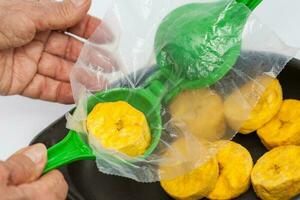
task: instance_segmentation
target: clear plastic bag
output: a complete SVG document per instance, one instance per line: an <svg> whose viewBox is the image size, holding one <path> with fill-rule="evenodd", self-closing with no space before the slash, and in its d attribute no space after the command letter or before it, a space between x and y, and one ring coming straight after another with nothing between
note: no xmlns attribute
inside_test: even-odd
<svg viewBox="0 0 300 200"><path fill-rule="evenodd" d="M72 86L77 108L73 113L67 115L67 127L80 133L86 140L92 148L97 158L97 166L101 172L130 178L140 182L154 182L159 180L170 179L184 174L198 167L216 154L215 142L221 140L231 140L249 116L251 111L268 85L269 81L260 81L259 77L264 76L276 77L296 52L296 49L287 46L270 30L261 23L244 4L226 0L216 2L196 0L149 0L145 1L135 0L114 0L112 5L102 23L90 39L86 42L79 59L71 74ZM127 102L145 114L152 134L152 139L146 155L131 157L115 150L104 148L94 134L88 133L86 125L87 116L98 102L117 101L127 101ZM252 81L257 85L245 94L240 93L240 105L245 108L243 113L235 113L234 117L239 118L238 124L232 126L227 122L224 112L224 102L232 93L237 91L244 85ZM177 12L178 16L173 19L169 15L174 9L186 6L194 7L192 11ZM198 35L197 26L205 20L209 21L207 26L209 30ZM145 87L152 95L150 99L144 99L139 94ZM232 59L228 62L223 61L234 54L238 54L237 60ZM124 87L126 92L121 95L117 92L110 93ZM212 72L216 70L221 70L217 78ZM195 24L195 17L199 20Z"/></svg>

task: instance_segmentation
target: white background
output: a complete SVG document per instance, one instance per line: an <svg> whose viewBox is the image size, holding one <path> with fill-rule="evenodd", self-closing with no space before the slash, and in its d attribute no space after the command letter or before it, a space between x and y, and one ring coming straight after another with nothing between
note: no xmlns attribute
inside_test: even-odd
<svg viewBox="0 0 300 200"><path fill-rule="evenodd" d="M31 140L35 136L43 129L72 108L72 106L68 106L34 100L29 99L17 96L11 97L0 97L0 159L4 159L18 149L27 145ZM300 47L300 0L266 0L255 10L255 14L266 24L270 26L286 43L293 46ZM90 13L101 18L105 12L110 0L93 0L93 4Z"/></svg>

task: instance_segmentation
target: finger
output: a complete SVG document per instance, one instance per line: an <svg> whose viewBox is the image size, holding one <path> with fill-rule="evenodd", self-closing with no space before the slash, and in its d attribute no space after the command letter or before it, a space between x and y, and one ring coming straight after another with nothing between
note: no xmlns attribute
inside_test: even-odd
<svg viewBox="0 0 300 200"><path fill-rule="evenodd" d="M37 74L33 79L32 81L27 87L21 95L26 96L32 98L44 100L49 101L62 103L66 104L70 104L74 103L71 87L70 83L63 82L59 81Z"/></svg>
<svg viewBox="0 0 300 200"><path fill-rule="evenodd" d="M100 24L101 24L101 20L95 17L88 15L86 15L79 23L72 27L68 29L67 28L67 32L71 33L82 38L88 39L95 31Z"/></svg>
<svg viewBox="0 0 300 200"><path fill-rule="evenodd" d="M35 200L43 199L44 200L65 200L67 195L68 187L68 186L63 176L59 171L55 170L48 173L42 177L38 180L29 184L22 185L17 188L19 192L15 192L21 194L22 199Z"/></svg>
<svg viewBox="0 0 300 200"><path fill-rule="evenodd" d="M74 26L76 24L85 16L90 7L91 0L65 0L60 2L56 1L48 0L42 1L30 1L24 2L30 4L31 9L29 15L33 21L38 31L53 30L58 30L63 29Z"/></svg>
<svg viewBox="0 0 300 200"><path fill-rule="evenodd" d="M9 174L10 176L9 170L5 164L5 162L1 161L0 162L0 188L7 185L8 180L9 178Z"/></svg>
<svg viewBox="0 0 300 200"><path fill-rule="evenodd" d="M81 52L81 58L83 63L84 63L95 71L99 73L107 73L114 72L119 70L119 67L118 62L116 58L112 53L105 50L104 49L93 46L88 46L88 48L84 48Z"/></svg>
<svg viewBox="0 0 300 200"><path fill-rule="evenodd" d="M58 81L69 82L69 76L74 64L75 63L66 60L60 57L55 56L51 54L44 52L42 55L40 60L38 64L38 74L54 79Z"/></svg>
<svg viewBox="0 0 300 200"><path fill-rule="evenodd" d="M53 32L48 39L45 49L45 52L58 56L72 62L76 62L78 58L81 53L83 54L83 58L88 60L91 64L95 66L99 66L106 72L113 71L118 68L116 61L110 53L103 50L99 48L93 47L86 48L82 51L84 44L80 41L68 35L63 34L58 32Z"/></svg>
<svg viewBox="0 0 300 200"><path fill-rule="evenodd" d="M26 148L21 151L18 152L12 156L5 162L5 166L6 166L9 172L9 178L8 183L10 184L17 185L31 182L35 180L41 175L46 163L47 159L47 151L46 147L42 144L37 144Z"/></svg>
<svg viewBox="0 0 300 200"><path fill-rule="evenodd" d="M102 23L100 19L94 17L89 15L88 14L85 18L76 25L75 26L68 29L66 31L70 33L85 39L89 39L89 41L93 43L98 44L108 43L113 41L113 35L109 28L103 23Z"/></svg>
<svg viewBox="0 0 300 200"><path fill-rule="evenodd" d="M45 50L46 52L54 55L59 56L73 62L76 62L80 54L80 52L83 46L82 42L68 35L63 34L58 32L53 32L48 39L47 43L45 45Z"/></svg>
<svg viewBox="0 0 300 200"><path fill-rule="evenodd" d="M95 73L87 68L77 67L75 67L73 71L72 69L71 76L71 80L72 84L76 89L77 85L79 88L81 84L85 86L87 90L94 91L100 91L108 87L108 82L104 76L102 75L104 74ZM74 96L78 96L81 94L74 94ZM76 91L77 90L73 91L76 92ZM79 83L79 87L78 85Z"/></svg>

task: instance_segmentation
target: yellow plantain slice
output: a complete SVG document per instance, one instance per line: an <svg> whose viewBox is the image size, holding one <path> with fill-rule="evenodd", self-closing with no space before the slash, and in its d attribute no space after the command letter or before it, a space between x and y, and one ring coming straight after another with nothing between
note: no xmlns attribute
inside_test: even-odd
<svg viewBox="0 0 300 200"><path fill-rule="evenodd" d="M223 102L220 96L213 91L208 89L200 89L196 90L188 90L183 92L175 98L169 107L172 118L172 123L182 130L187 131L195 136L201 140L206 140L215 141L219 139L223 136L226 127L224 113L224 107Z"/></svg>
<svg viewBox="0 0 300 200"><path fill-rule="evenodd" d="M168 149L163 158L166 159L170 156L171 163L160 166L161 174L169 174L170 177L175 177L175 178L163 180L160 182L163 189L171 196L176 199L185 200L195 200L200 199L206 196L214 187L218 177L219 172L218 167L217 161L214 156L207 155L208 159L201 161L200 160L205 154L205 150L202 152L204 155L199 157L199 152L194 148L192 142L185 138L180 138L175 141ZM196 164L200 162L202 164Z"/></svg>
<svg viewBox="0 0 300 200"><path fill-rule="evenodd" d="M151 140L150 130L146 119L143 113L139 111L126 102L120 101L119 102L105 103L100 103L96 105L92 111L88 116L87 121L87 126L88 132L94 136L104 148L111 149L121 152L129 156L135 157L144 154L144 153L150 144Z"/></svg>
<svg viewBox="0 0 300 200"><path fill-rule="evenodd" d="M278 114L269 122L257 131L258 134L263 144L269 149L279 146L286 145L300 145L300 100L285 100L282 105Z"/></svg>
<svg viewBox="0 0 300 200"><path fill-rule="evenodd" d="M197 200L202 198L206 196L214 187L217 180L218 174L218 167L216 159L212 159L199 167L184 175L175 178L170 180L165 180L161 181L161 185L166 192L171 196L176 199L185 200Z"/></svg>
<svg viewBox="0 0 300 200"><path fill-rule="evenodd" d="M261 199L266 200L288 200L300 193L300 147L291 145L289 146L284 146L275 148L264 155L258 160L253 169L251 177L252 184L256 193Z"/></svg>
<svg viewBox="0 0 300 200"><path fill-rule="evenodd" d="M237 130L241 133L246 134L253 132L264 125L274 117L280 108L283 99L281 86L278 80L266 75L258 78L248 83L241 88L235 91L226 99L225 104L225 115L228 122L233 129ZM258 94L260 97L259 99Z"/></svg>
<svg viewBox="0 0 300 200"><path fill-rule="evenodd" d="M250 154L247 149L240 145L234 142L225 141L221 141L216 143L220 150L217 154L217 159L219 166L219 176L218 180L214 189L208 196L209 199L222 200L235 198L239 196L248 190L250 185L250 180L253 163L252 158Z"/></svg>

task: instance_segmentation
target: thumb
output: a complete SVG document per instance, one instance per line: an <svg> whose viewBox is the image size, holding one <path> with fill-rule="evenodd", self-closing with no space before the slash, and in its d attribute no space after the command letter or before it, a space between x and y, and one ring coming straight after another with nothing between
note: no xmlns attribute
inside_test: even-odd
<svg viewBox="0 0 300 200"><path fill-rule="evenodd" d="M47 151L46 147L42 144L37 144L32 146L31 146L24 149L18 152L9 158L5 163L6 168L9 172L9 181L8 179L9 184L17 185L34 181L35 180L41 176L47 160Z"/></svg>
<svg viewBox="0 0 300 200"><path fill-rule="evenodd" d="M32 3L32 13L36 11L36 14L31 15L38 31L53 30L65 29L73 26L77 24L87 13L89 9L91 4L91 0L67 0L59 1L47 0Z"/></svg>

